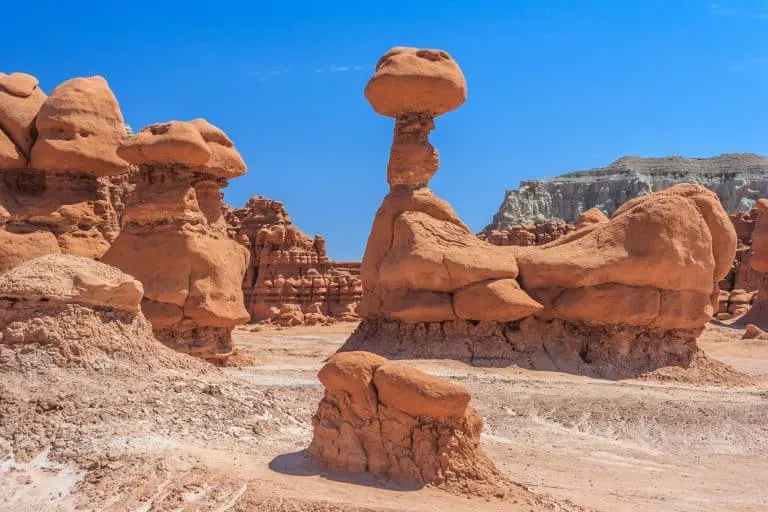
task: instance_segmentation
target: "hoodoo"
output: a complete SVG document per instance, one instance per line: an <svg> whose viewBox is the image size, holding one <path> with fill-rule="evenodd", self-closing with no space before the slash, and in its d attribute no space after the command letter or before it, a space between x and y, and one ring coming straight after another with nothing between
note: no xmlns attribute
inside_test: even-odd
<svg viewBox="0 0 768 512"><path fill-rule="evenodd" d="M609 377L629 376L667 365L687 366L698 352L695 340L713 314L718 294L716 283L729 274L736 248L736 232L715 194L697 185L681 185L627 202L608 219L599 211L584 212L578 228L546 244L521 247L492 245L472 235L448 203L434 195L427 184L438 168L438 155L427 139L436 117L460 106L466 97L465 79L456 63L445 51L395 48L383 56L364 92L376 112L397 118L387 174L390 190L376 214L361 267L363 294L360 310L364 320L341 350L367 350L393 357L446 357L477 362L563 370Z"/></svg>
<svg viewBox="0 0 768 512"><path fill-rule="evenodd" d="M153 124L133 136L128 132L117 100L104 77L71 78L55 88L48 97L39 87L37 79L24 73L0 74L0 218L0 274L39 256L61 253L101 260L137 278L144 286L142 307L158 338L174 348L203 357L221 359L231 351L230 332L235 325L248 321L241 288L249 251L228 237L228 226L223 216L220 189L232 178L246 173L246 166L226 133L204 120Z"/></svg>
<svg viewBox="0 0 768 512"><path fill-rule="evenodd" d="M490 487L495 489L495 494L503 494L509 483L480 448L480 436L484 421L470 404L470 392L464 387L366 352L351 352L333 355L317 376L326 389L313 420L314 434L309 450L310 455L329 469L355 473L367 472L402 484L447 486L471 493Z"/></svg>
<svg viewBox="0 0 768 512"><path fill-rule="evenodd" d="M245 174L246 166L226 134L203 119L187 122L172 121L148 126L124 141L117 153L139 169L130 176L134 192L127 198L121 233L104 256L103 261L124 270L143 282L145 291L142 308L159 340L178 350L210 359L226 358L232 350L231 331L235 326L246 322L249 316L244 306L241 284L248 262L248 251L228 236L228 225L224 219L220 189L226 186L227 179Z"/></svg>

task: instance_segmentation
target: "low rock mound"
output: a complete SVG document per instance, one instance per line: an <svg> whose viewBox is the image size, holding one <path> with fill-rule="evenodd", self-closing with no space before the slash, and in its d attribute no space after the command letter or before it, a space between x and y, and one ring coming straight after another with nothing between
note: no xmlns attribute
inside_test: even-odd
<svg viewBox="0 0 768 512"><path fill-rule="evenodd" d="M186 358L164 347L154 338L151 326L141 313L139 305L143 294L141 283L117 269L84 257L60 254L51 254L28 261L0 276L0 371L43 372L52 367L77 367L92 370L116 372L123 370L137 372L147 368L204 368L206 364Z"/></svg>
<svg viewBox="0 0 768 512"><path fill-rule="evenodd" d="M325 387L325 394L313 419L314 435L309 449L310 455L331 470L359 473L366 472L403 484L419 486L429 484L472 494L504 494L510 485L480 448L480 435L484 421L469 404L471 393L464 387L366 352L350 352L335 354L317 375Z"/></svg>

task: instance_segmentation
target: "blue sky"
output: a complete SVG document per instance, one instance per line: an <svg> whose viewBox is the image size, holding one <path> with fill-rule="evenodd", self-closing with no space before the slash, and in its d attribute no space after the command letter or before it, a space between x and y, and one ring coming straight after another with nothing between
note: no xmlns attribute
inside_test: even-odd
<svg viewBox="0 0 768 512"><path fill-rule="evenodd" d="M470 98L462 108L439 118L431 140L441 153L441 167L431 184L436 193L449 201L472 229L480 230L495 212L507 188L516 188L521 180L608 164L623 154L705 156L738 151L768 154L768 0L723 0L716 3L695 0L463 1L358 1L190 2L13 2L5 6L0 71L25 71L38 76L46 92L69 77L99 74L107 78L120 101L124 118L136 130L152 122L203 117L226 130L250 166L248 175L231 182L224 196L237 207L257 193L284 201L293 221L308 234L324 233L331 257L344 260L361 257L376 208L387 191L386 167L394 120L375 115L362 94L378 56L395 45L441 48L450 52L464 69Z"/></svg>

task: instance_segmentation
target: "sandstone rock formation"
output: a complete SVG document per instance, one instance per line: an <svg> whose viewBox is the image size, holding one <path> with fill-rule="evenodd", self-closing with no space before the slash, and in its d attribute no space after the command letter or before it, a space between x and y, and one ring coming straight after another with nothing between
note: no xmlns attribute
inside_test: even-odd
<svg viewBox="0 0 768 512"><path fill-rule="evenodd" d="M699 185L682 185L627 201L609 220L597 210L584 214L578 229L545 244L507 247L489 244L472 235L448 204L436 197L425 185L436 169L436 152L425 137L432 125L432 111L399 111L397 102L389 106L387 97L420 97L417 78L411 72L403 83L389 77L390 96L383 93L380 85L375 96L365 92L377 111L399 116L388 175L391 188L375 217L362 264L363 298L360 309L365 319L340 351L367 350L396 357L447 357L494 364L518 364L612 377L633 375L667 365L687 366L699 352L694 341L715 311L719 293L716 285L731 269L737 244L735 230L716 195ZM409 155L435 154L435 158L405 159L399 136L405 119L419 118L420 137L408 140ZM434 58L424 86L437 87L431 67L446 62L445 88L456 90L455 62ZM379 68L370 83L376 84Z"/></svg>
<svg viewBox="0 0 768 512"><path fill-rule="evenodd" d="M553 241L577 229L573 224L568 224L559 219L554 219L546 220L540 217L536 219L533 224L519 224L511 226L509 229L499 230L489 230L479 233L478 237L494 245L509 246L521 246L542 245Z"/></svg>
<svg viewBox="0 0 768 512"><path fill-rule="evenodd" d="M226 185L226 179L244 174L246 167L229 138L219 129L202 119L151 125L135 135L128 133L115 95L102 77L76 78L63 82L47 97L30 74L0 74L0 242L0 273L39 256L58 252L103 260L138 278L145 286L144 311L162 340L180 350L208 357L224 357L231 349L230 333L233 327L248 320L240 287L248 259L247 250L228 237L228 226L223 216L220 189Z"/></svg>
<svg viewBox="0 0 768 512"><path fill-rule="evenodd" d="M244 307L241 284L248 262L248 250L229 238L220 190L226 185L226 178L245 174L245 165L224 133L203 120L150 125L123 141L117 151L118 155L138 168L128 177L133 189L127 198L120 234L101 260L131 274L144 283L145 293L141 308L152 323L156 337L176 350L211 359L224 359L232 352L231 331L235 326L246 322L249 316Z"/></svg>
<svg viewBox="0 0 768 512"><path fill-rule="evenodd" d="M36 372L43 372L48 365L108 370L122 359L139 360L150 353L155 353L160 345L153 337L151 327L139 309L142 293L142 283L112 267L84 257L56 254L32 259L0 275L0 357L6 371L33 363ZM160 360L147 358L146 367Z"/></svg>
<svg viewBox="0 0 768 512"><path fill-rule="evenodd" d="M282 203L259 196L253 196L243 208L227 211L227 217L230 228L230 236L242 243L250 251L250 262L242 284L246 307L253 321L268 322L283 326L323 324L336 320L353 321L358 320L357 309L362 293L362 287L359 275L359 263L347 263L341 268L327 257L325 239L320 235L310 238L299 230L291 221Z"/></svg>
<svg viewBox="0 0 768 512"><path fill-rule="evenodd" d="M723 206L729 213L750 212L758 198L768 196L768 158L753 154L725 154L711 158L685 158L677 157L655 158L625 157L619 159L607 167L575 172L548 179L522 181L518 190L507 190L504 200L486 230L506 230L517 224L532 223L539 214L547 219L559 218L573 224L582 213L591 208L597 207L609 216L625 202L634 197L659 191L681 183L695 183L710 189L717 194Z"/></svg>
<svg viewBox="0 0 768 512"><path fill-rule="evenodd" d="M444 51L395 48L382 57L366 89L366 95L376 111L396 118L395 133L387 174L391 189L377 212L361 268L364 292L361 310L366 317L377 317L409 322L421 319L437 322L456 319L453 292L472 284L492 285L494 281L515 278L518 272L513 253L485 243L475 237L447 203L434 196L426 186L438 167L437 152L428 141L428 133L434 126L433 118L461 105L466 97L466 85L457 64ZM489 299L507 306L479 312L479 303L462 300L461 317L496 315L496 320L516 320L540 308L524 291L506 286L503 293L493 293L489 287L484 292Z"/></svg>
<svg viewBox="0 0 768 512"><path fill-rule="evenodd" d="M125 182L119 175L128 171L128 164L116 156L116 149L125 133L122 116L117 102L103 77L73 79L60 85L48 97L39 89L36 78L20 73L0 76L0 170L4 174L0 186L0 273L36 256L60 252L95 258L101 257L119 232L119 220L122 206L120 197L125 192ZM19 158L3 157L3 147L8 148Z"/></svg>
<svg viewBox="0 0 768 512"><path fill-rule="evenodd" d="M479 440L484 421L470 405L470 392L464 387L366 352L349 352L333 355L317 375L325 388L325 394L313 418L314 434L309 449L310 455L331 470L359 473L366 472L403 484L412 485L431 485L460 488L473 494L481 487L495 487L502 493L508 483L481 449Z"/></svg>

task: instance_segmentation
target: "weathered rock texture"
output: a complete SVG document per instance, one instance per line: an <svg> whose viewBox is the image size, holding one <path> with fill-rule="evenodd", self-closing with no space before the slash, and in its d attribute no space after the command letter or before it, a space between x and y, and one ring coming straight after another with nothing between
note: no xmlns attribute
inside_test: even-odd
<svg viewBox="0 0 768 512"><path fill-rule="evenodd" d="M60 85L47 97L40 89L35 78L21 73L8 75L0 75L0 229L0 273L39 255L59 252L95 258L101 257L118 234L122 207L121 196L125 193L126 183L120 175L128 170L128 164L117 157L115 150L126 133L117 101L102 77L72 79ZM3 146L10 149L21 158L2 158Z"/></svg>
<svg viewBox="0 0 768 512"><path fill-rule="evenodd" d="M250 262L242 283L246 307L253 321L269 322L284 326L305 324L312 325L337 321L358 321L357 308L363 291L359 275L359 263L348 262L340 266L327 258L325 239L320 235L310 238L298 229L291 221L282 203L259 196L253 196L244 208L229 210L227 216L231 236L246 247L250 254Z"/></svg>
<svg viewBox="0 0 768 512"><path fill-rule="evenodd" d="M142 283L112 267L84 257L59 254L44 256L27 261L0 276L0 357L6 370L33 364L35 372L44 371L44 366L76 367L106 370L119 363L120 359L141 360L143 355L154 354L160 344L154 339L151 327L139 309L142 293ZM148 367L159 360L148 357L144 363Z"/></svg>
<svg viewBox="0 0 768 512"><path fill-rule="evenodd" d="M729 213L750 212L758 198L768 196L768 158L753 154L725 154L714 158L684 158L678 157L656 158L623 157L607 167L565 174L554 178L522 181L518 190L507 190L504 200L486 230L506 230L517 224L531 224L540 214L544 219L559 218L574 224L580 215L593 207L597 207L609 216L625 202L634 197L659 191L681 183L695 183L714 191L718 196L723 206Z"/></svg>
<svg viewBox="0 0 768 512"><path fill-rule="evenodd" d="M541 246L533 240L525 247L491 245L472 235L448 204L434 195L423 182L432 175L403 166L397 168L398 181L392 181L392 157L388 177L392 188L376 214L361 268L364 294L360 309L365 319L340 351L368 350L396 357L448 357L493 364L511 363L612 377L630 376L666 365L688 365L697 353L695 339L712 316L718 300L717 282L729 274L737 244L735 229L715 194L698 185L680 185L626 202L609 220L595 210L583 215L579 228ZM392 111L377 104L383 93L368 96L377 111L413 119L414 112ZM388 82L392 95L411 91L419 82L410 74L402 92L396 79ZM429 145L425 136L413 145ZM397 122L394 150L401 125ZM412 165L423 170L421 159Z"/></svg>
<svg viewBox="0 0 768 512"><path fill-rule="evenodd" d="M470 405L470 393L466 388L401 364L394 364L383 358L366 352L350 352L334 355L317 375L325 388L324 396L313 419L314 433L308 452L326 467L333 470L357 473L367 472L402 484L418 486L428 484L452 488L463 488L466 492L475 493L483 487L496 487L501 494L508 483L481 449L479 440L484 421Z"/></svg>
<svg viewBox="0 0 768 512"><path fill-rule="evenodd" d="M494 245L507 246L521 246L542 245L553 241L577 229L573 224L568 224L559 219L544 220L543 218L537 218L533 224L519 224L512 226L508 229L500 230L492 229L479 233L478 237Z"/></svg>
<svg viewBox="0 0 768 512"><path fill-rule="evenodd" d="M223 214L220 189L226 185L226 179L245 174L245 165L226 134L203 119L152 125L136 134L128 134L117 100L103 77L75 78L62 83L46 98L35 78L18 72L8 75L0 74L0 273L41 255L63 253L104 260L139 279L145 285L144 310L159 337L172 346L197 355L220 357L231 350L230 332L234 325L247 321L240 285L248 262L247 250L229 238Z"/></svg>
<svg viewBox="0 0 768 512"><path fill-rule="evenodd" d="M246 322L249 316L244 306L241 284L248 262L248 251L229 237L220 189L226 186L226 178L244 174L245 166L225 134L202 119L189 122L174 121L149 126L123 141L117 153L138 168L128 176L134 190L125 198L126 205L120 234L101 260L118 267L144 282L145 293L141 308L152 323L157 338L177 350L209 359L225 359L232 352L231 331L235 326Z"/></svg>

